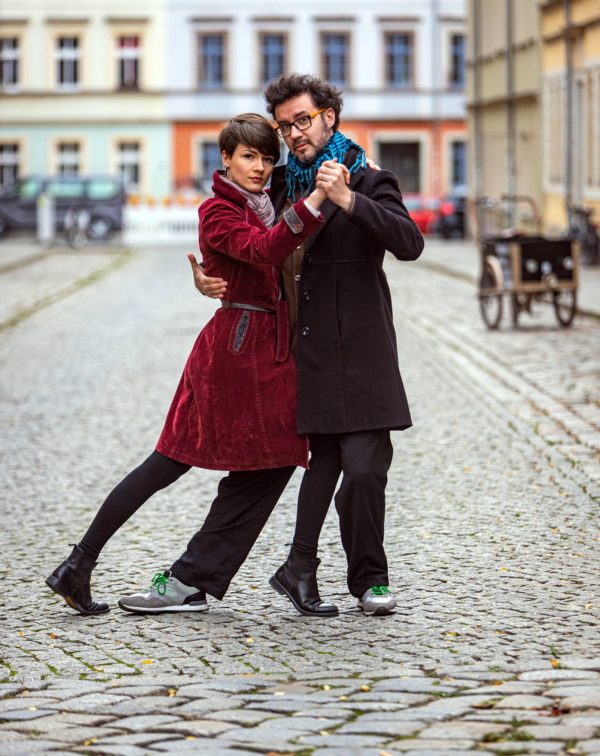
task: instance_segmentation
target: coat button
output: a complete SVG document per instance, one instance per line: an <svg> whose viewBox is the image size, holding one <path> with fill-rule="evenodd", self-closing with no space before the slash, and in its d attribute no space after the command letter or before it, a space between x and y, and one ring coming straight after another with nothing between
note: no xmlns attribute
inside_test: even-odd
<svg viewBox="0 0 600 756"><path fill-rule="evenodd" d="M301 330L301 335L304 337L308 336L310 333L310 329L308 326L304 326Z"/></svg>
<svg viewBox="0 0 600 756"><path fill-rule="evenodd" d="M298 282L299 282L301 278L300 274L296 274L294 278L295 281Z"/></svg>
<svg viewBox="0 0 600 756"><path fill-rule="evenodd" d="M309 301L310 299L310 295L309 291L304 291L302 296L303 296L304 301Z"/></svg>

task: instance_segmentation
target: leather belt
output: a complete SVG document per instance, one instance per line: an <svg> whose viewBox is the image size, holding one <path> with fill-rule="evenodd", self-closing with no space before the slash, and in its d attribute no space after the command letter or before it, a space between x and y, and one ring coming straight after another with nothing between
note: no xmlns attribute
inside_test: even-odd
<svg viewBox="0 0 600 756"><path fill-rule="evenodd" d="M271 313L275 313L277 310L264 308L256 305L242 303L221 301L221 307L228 308L244 309L252 311Z"/></svg>

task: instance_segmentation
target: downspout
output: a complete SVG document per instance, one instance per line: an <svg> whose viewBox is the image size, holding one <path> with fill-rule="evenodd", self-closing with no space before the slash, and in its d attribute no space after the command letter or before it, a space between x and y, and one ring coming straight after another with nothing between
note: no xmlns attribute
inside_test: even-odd
<svg viewBox="0 0 600 756"><path fill-rule="evenodd" d="M481 104L481 73L480 50L480 36L481 32L480 25L481 18L480 5L481 0L473 0L473 94L474 156L474 195L476 199L483 195L483 166L482 143Z"/></svg>
<svg viewBox="0 0 600 756"><path fill-rule="evenodd" d="M572 143L573 125L573 49L571 32L572 28L570 5L570 0L563 0L563 4L565 20L566 93L566 113L565 146L565 200L568 212L572 202L573 196L573 147Z"/></svg>
<svg viewBox="0 0 600 756"><path fill-rule="evenodd" d="M507 97L506 126L507 133L506 144L506 163L507 167L506 192L510 197L516 195L516 172L515 149L516 144L515 135L514 68L513 25L513 0L505 0L506 12L506 75ZM515 227L515 210L513 201L508 204L508 222L510 227Z"/></svg>

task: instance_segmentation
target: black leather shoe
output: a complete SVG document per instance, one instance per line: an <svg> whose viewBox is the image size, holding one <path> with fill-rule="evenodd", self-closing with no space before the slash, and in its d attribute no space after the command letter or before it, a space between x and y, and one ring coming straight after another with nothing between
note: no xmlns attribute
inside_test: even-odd
<svg viewBox="0 0 600 756"><path fill-rule="evenodd" d="M280 594L288 597L296 609L302 614L308 616L327 617L339 614L337 606L324 603L320 598L316 575L317 569L320 563L319 558L311 558L298 552L292 547L287 560L276 572L269 582L272 588Z"/></svg>
<svg viewBox="0 0 600 756"><path fill-rule="evenodd" d="M69 557L55 569L45 582L54 592L63 597L66 603L82 615L95 615L104 613L109 611L109 606L105 603L99 603L94 601L91 595L90 582L91 573L97 562L79 546L75 545Z"/></svg>

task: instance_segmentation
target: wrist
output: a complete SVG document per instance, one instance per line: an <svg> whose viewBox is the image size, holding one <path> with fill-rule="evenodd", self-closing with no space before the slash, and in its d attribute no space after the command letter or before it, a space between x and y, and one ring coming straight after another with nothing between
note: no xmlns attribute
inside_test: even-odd
<svg viewBox="0 0 600 756"><path fill-rule="evenodd" d="M355 192L349 191L348 195L343 201L340 206L345 215L350 215L354 207L355 201Z"/></svg>

